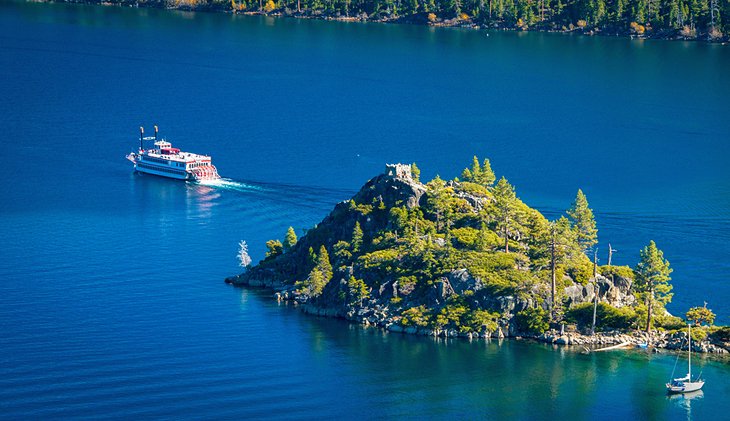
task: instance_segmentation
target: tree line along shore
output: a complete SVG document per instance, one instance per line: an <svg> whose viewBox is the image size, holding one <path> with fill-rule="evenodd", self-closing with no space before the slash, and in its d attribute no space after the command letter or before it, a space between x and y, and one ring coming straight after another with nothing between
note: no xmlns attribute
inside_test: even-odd
<svg viewBox="0 0 730 421"><path fill-rule="evenodd" d="M698 303L679 317L668 313L664 307L672 301L671 267L660 248L651 240L640 252L640 259L633 267L611 265L611 246L601 249L609 254L607 265L598 265L598 228L586 196L580 189L566 213L551 221L519 199L514 188L504 176L497 180L489 160L473 159L472 165L450 181L437 177L423 184L417 165L387 165L384 173L368 181L352 199L337 204L332 212L300 238L291 227L282 238L266 242L266 257L253 267L246 243L242 241L239 256L244 273L225 279L229 284L266 287L274 290L278 299L293 302L308 313L341 318L394 331L436 336L479 338L498 337L527 337L558 344L602 344L628 342L673 349L687 348L686 326L693 323L693 349L702 352L726 353L730 346L730 327L714 326L715 315L706 303Z"/></svg>
<svg viewBox="0 0 730 421"><path fill-rule="evenodd" d="M724 43L730 39L730 0L353 0L49 0L62 2L162 8L197 11L217 11L248 14L258 14L353 21L371 21L446 26L516 30L530 30L628 36L642 38L701 40Z"/></svg>

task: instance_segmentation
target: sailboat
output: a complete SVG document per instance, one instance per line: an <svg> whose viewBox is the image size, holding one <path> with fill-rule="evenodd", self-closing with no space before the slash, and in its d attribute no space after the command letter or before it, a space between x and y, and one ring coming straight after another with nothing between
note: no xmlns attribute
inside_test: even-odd
<svg viewBox="0 0 730 421"><path fill-rule="evenodd" d="M692 351L691 340L691 326L688 325L688 374L682 378L675 378L666 384L667 392L670 393L685 393L698 391L702 388L705 382L703 381L699 375L695 380L692 380L691 365L691 355Z"/></svg>

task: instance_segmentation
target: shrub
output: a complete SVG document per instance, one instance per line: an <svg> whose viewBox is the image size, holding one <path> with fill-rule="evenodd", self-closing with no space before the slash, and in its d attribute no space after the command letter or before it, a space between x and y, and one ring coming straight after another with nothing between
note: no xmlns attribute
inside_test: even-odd
<svg viewBox="0 0 730 421"><path fill-rule="evenodd" d="M539 307L536 308L528 308L519 312L515 316L515 322L518 330L522 332L536 334L538 335L543 333L549 329L549 315L547 311Z"/></svg>
<svg viewBox="0 0 730 421"><path fill-rule="evenodd" d="M492 197L492 195L486 187L476 183L467 181L462 181L459 186L460 190L467 193L471 194L475 196L488 197Z"/></svg>
<svg viewBox="0 0 730 421"><path fill-rule="evenodd" d="M709 309L705 307L694 307L689 309L685 316L687 320L694 322L694 324L698 326L704 323L711 325L714 323L715 318L715 314Z"/></svg>
<svg viewBox="0 0 730 421"><path fill-rule="evenodd" d="M598 329L627 329L631 327L637 319L637 315L634 309L629 307L616 308L606 303L599 303L596 309L596 324ZM593 303L588 302L577 305L569 309L566 313L566 321L577 324L579 327L584 328L591 326L593 314Z"/></svg>
<svg viewBox="0 0 730 421"><path fill-rule="evenodd" d="M612 265L610 266L606 265L598 267L598 272L605 277L611 278L611 276L633 280L634 278L634 273L632 269L628 266L618 266Z"/></svg>
<svg viewBox="0 0 730 421"><path fill-rule="evenodd" d="M264 6L264 11L268 13L271 12L276 9L276 5L273 0L268 0Z"/></svg>
<svg viewBox="0 0 730 421"><path fill-rule="evenodd" d="M724 326L726 327L721 327L715 330L712 334L712 338L723 342L730 342L730 326Z"/></svg>
<svg viewBox="0 0 730 421"><path fill-rule="evenodd" d="M658 328L662 328L666 330L675 330L682 329L686 328L686 322L682 319L678 317L672 316L668 314L663 314L661 315L656 315L653 317L654 325Z"/></svg>
<svg viewBox="0 0 730 421"><path fill-rule="evenodd" d="M429 13L427 17L429 22L433 23L434 22L438 19L437 18L436 14L432 13Z"/></svg>
<svg viewBox="0 0 730 421"><path fill-rule="evenodd" d="M584 255L580 255L579 257L569 260L566 266L566 272L577 284L586 285L593 275L593 265Z"/></svg>
<svg viewBox="0 0 730 421"><path fill-rule="evenodd" d="M706 330L701 328L697 328L691 330L692 341L697 342L701 342L705 340L707 338L708 334Z"/></svg>
<svg viewBox="0 0 730 421"><path fill-rule="evenodd" d="M465 21L470 19L469 15L463 12L459 14L459 19Z"/></svg>
<svg viewBox="0 0 730 421"><path fill-rule="evenodd" d="M431 314L430 310L423 305L417 307L413 307L405 310L401 313L402 317L401 320L401 324L406 327L411 326L424 327L428 326L431 322Z"/></svg>

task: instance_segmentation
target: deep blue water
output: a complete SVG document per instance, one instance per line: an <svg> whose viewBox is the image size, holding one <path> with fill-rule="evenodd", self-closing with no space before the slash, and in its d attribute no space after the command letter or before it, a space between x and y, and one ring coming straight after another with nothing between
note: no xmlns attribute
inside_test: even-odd
<svg viewBox="0 0 730 421"><path fill-rule="evenodd" d="M666 399L661 388L676 362L674 356L621 353L586 355L518 341L474 343L405 337L307 316L272 300L267 292L232 289L221 281L237 271L236 243L247 239L255 260L262 258L266 239L282 236L290 224L300 232L318 222L339 201L349 197L388 162L418 162L424 178L457 176L474 154L490 157L497 174L509 177L522 199L553 217L569 206L577 189L582 187L597 215L601 248L612 242L616 263L634 265L640 248L654 238L674 267L675 299L668 308L677 315L707 300L723 324L730 322L730 287L726 281L730 251L730 80L730 49L712 45L539 34L493 33L405 26L355 24L131 9L2 2L0 6L0 152L4 177L0 190L0 418L27 419L69 417L106 418L388 417L545 418L721 418L730 411L730 367L698 357L708 383L703 396L692 401ZM200 186L133 174L123 155L135 147L137 126L155 124L172 142L185 149L212 154L220 172L232 181L223 187Z"/></svg>

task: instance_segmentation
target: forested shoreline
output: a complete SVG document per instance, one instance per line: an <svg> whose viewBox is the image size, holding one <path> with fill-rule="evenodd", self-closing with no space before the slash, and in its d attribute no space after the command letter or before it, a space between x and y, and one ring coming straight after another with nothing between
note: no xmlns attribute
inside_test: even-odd
<svg viewBox="0 0 730 421"><path fill-rule="evenodd" d="M108 0L54 0L60 2L133 6L202 11L218 11L234 13L361 21L369 21L480 28L566 32L575 32L591 35L599 34L650 38L700 40L726 42L730 33L730 0L353 0Z"/></svg>

